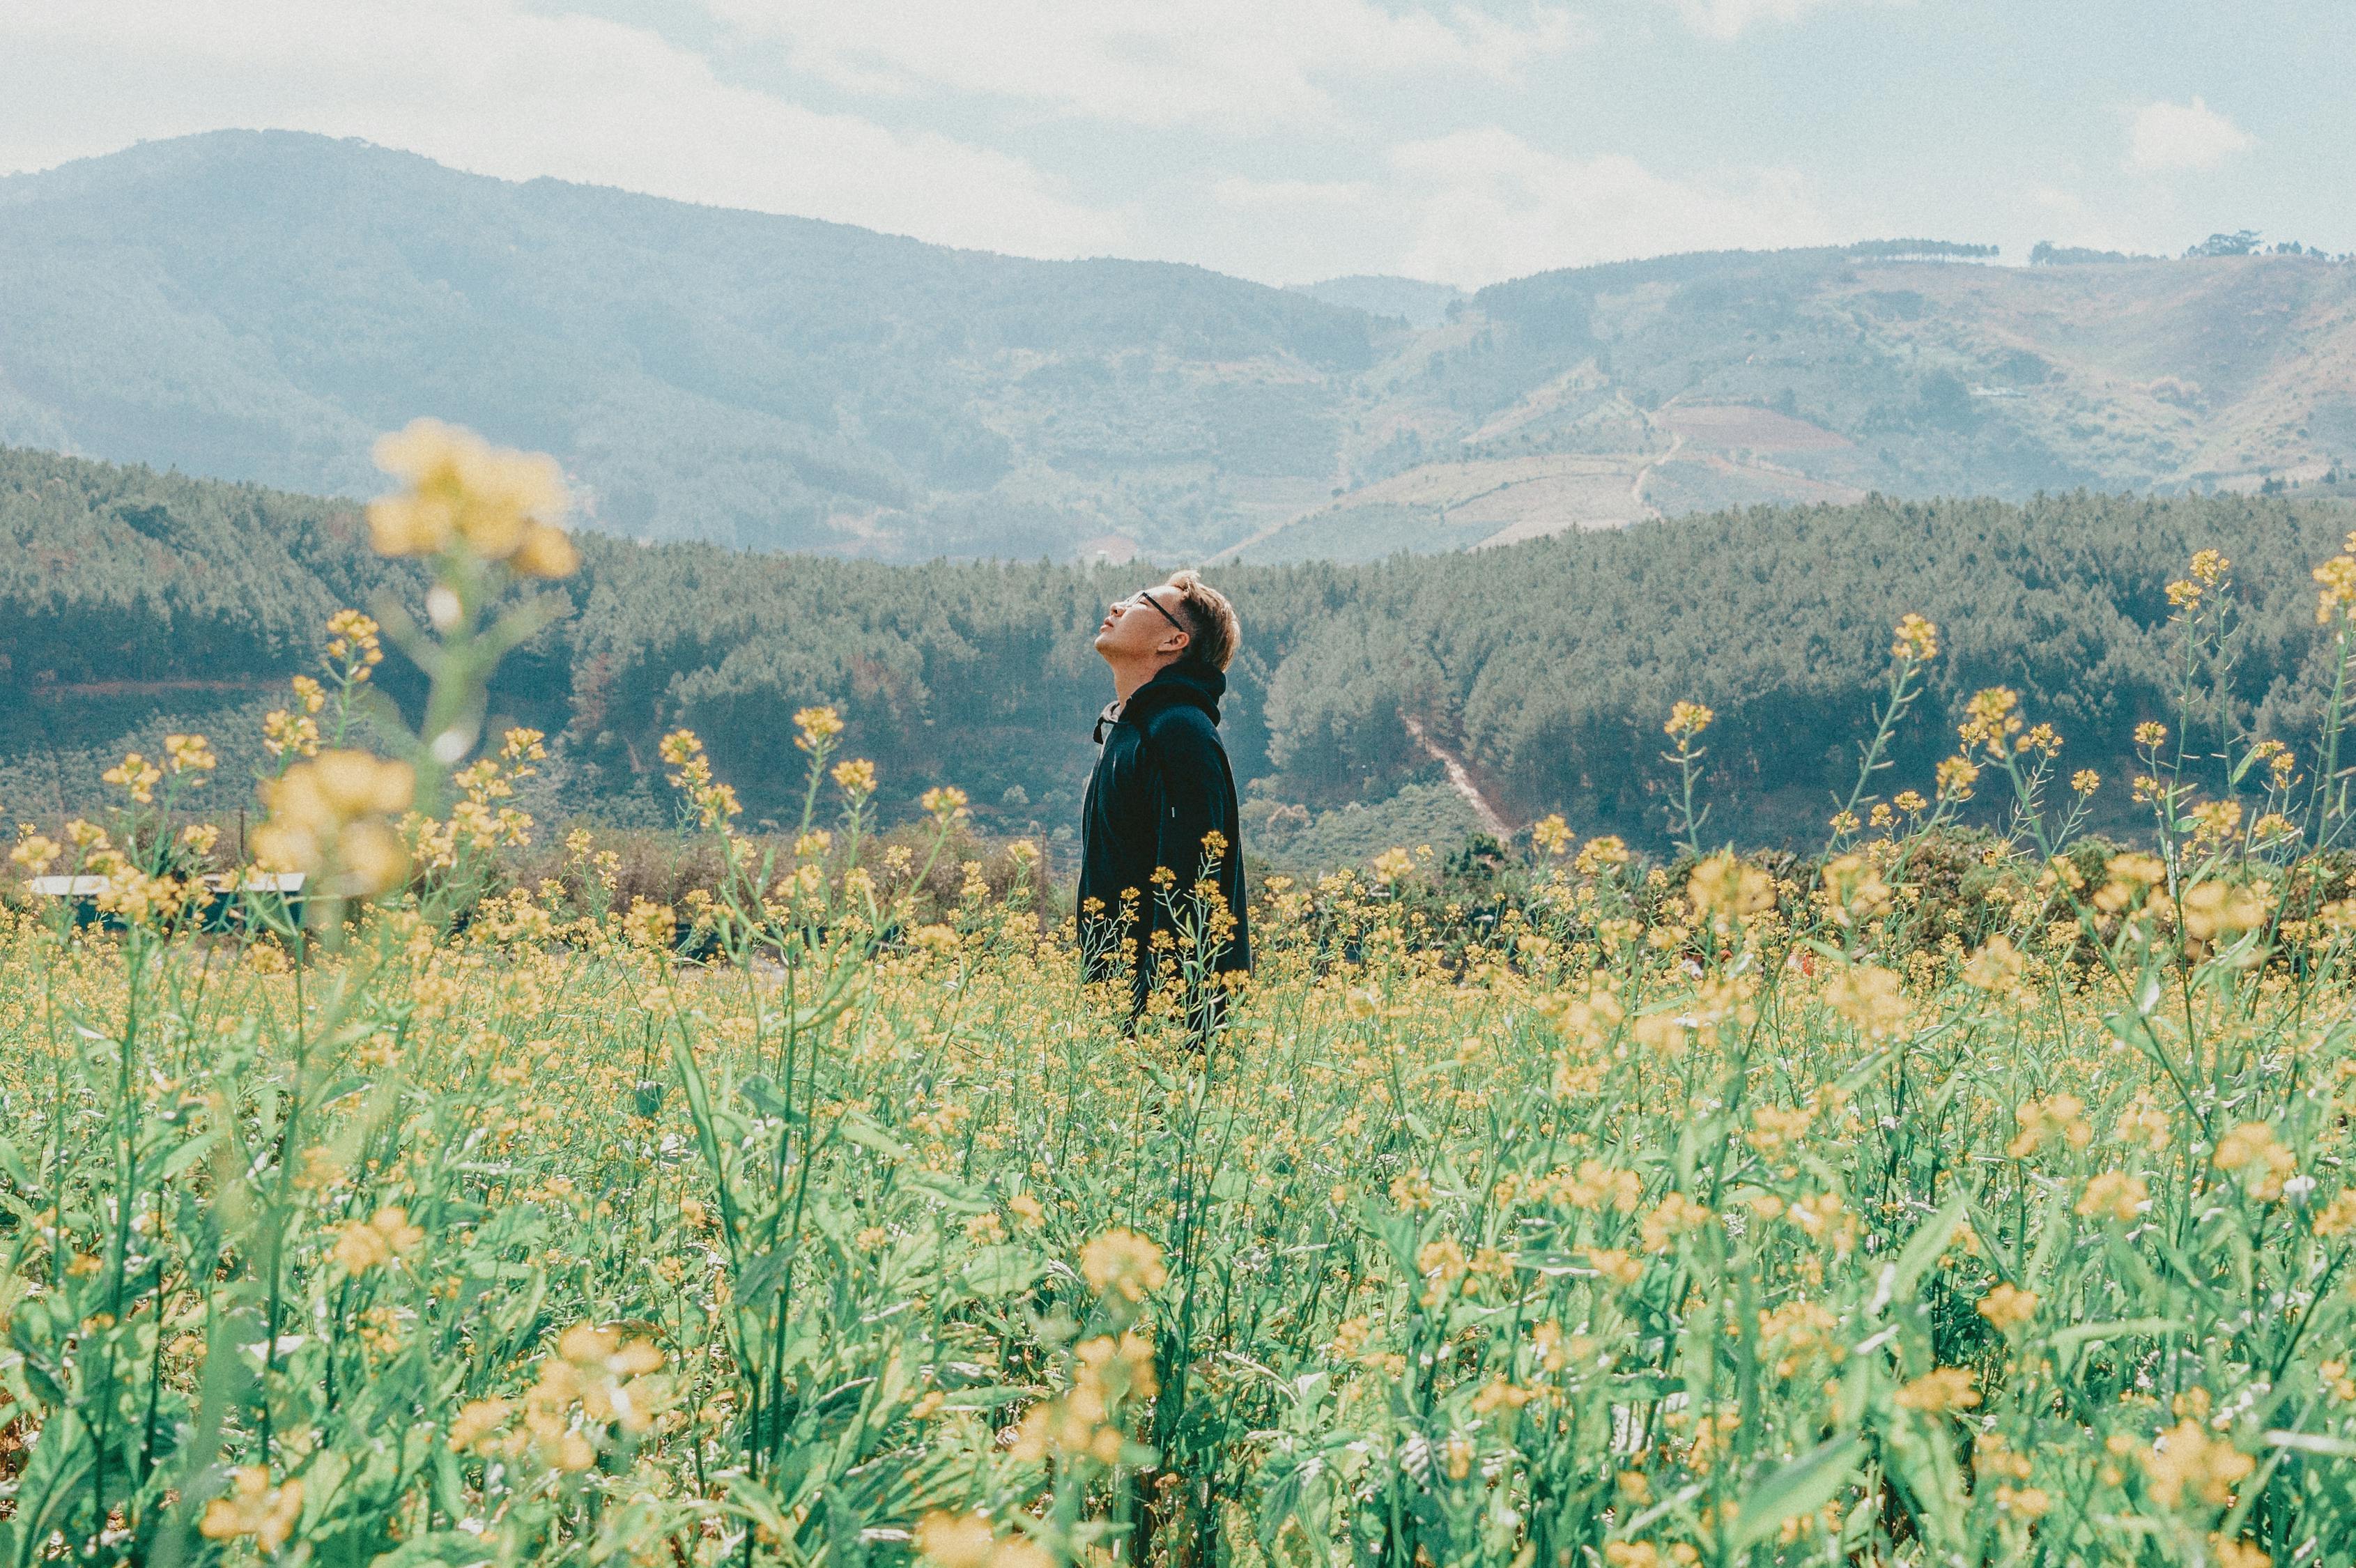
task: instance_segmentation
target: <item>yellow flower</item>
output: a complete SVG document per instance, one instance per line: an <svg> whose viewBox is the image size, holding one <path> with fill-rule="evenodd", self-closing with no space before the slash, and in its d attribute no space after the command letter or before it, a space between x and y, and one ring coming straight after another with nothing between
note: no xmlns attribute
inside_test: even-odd
<svg viewBox="0 0 2356 1568"><path fill-rule="evenodd" d="M2093 1129L2083 1119L2084 1103L2075 1097L2065 1093L2023 1102L2015 1112L2020 1132L2007 1146L2007 1155L2019 1160L2031 1156L2058 1136L2072 1149L2084 1149L2092 1140Z"/></svg>
<svg viewBox="0 0 2356 1568"><path fill-rule="evenodd" d="M1893 972L1869 963L1843 966L1831 976L1824 991L1827 1004L1872 1039L1887 1038L1904 1026L1909 1010L1900 977Z"/></svg>
<svg viewBox="0 0 2356 1568"><path fill-rule="evenodd" d="M2216 1568L2272 1568L2272 1557L2265 1552L2252 1542L2230 1540L2213 1532L2209 1539Z"/></svg>
<svg viewBox="0 0 2356 1568"><path fill-rule="evenodd" d="M1937 793L1940 799L1959 801L1969 800L1979 774L1979 768L1965 757L1959 756L1941 760L1934 771Z"/></svg>
<svg viewBox="0 0 2356 1568"><path fill-rule="evenodd" d="M408 873L408 854L388 819L410 807L415 778L408 764L383 760L356 750L334 750L291 767L284 776L262 787L272 817L252 838L255 862L268 869L316 875L331 869L337 874L325 890L338 897L373 897L398 886Z"/></svg>
<svg viewBox="0 0 2356 1568"><path fill-rule="evenodd" d="M31 829L31 824L19 824L20 839L10 851L10 861L24 869L27 875L39 876L47 874L50 866L63 853L63 845Z"/></svg>
<svg viewBox="0 0 2356 1568"><path fill-rule="evenodd" d="M2074 1209L2081 1217L2109 1219L2121 1224L2132 1224L2148 1200L2148 1187L2142 1179L2120 1171L2106 1171L2091 1178Z"/></svg>
<svg viewBox="0 0 2356 1568"><path fill-rule="evenodd" d="M2296 1155L2278 1142L2272 1127L2265 1122L2251 1122L2235 1126L2220 1140L2212 1159L2216 1168L2237 1177L2250 1195L2266 1202L2281 1198L2285 1182L2297 1169Z"/></svg>
<svg viewBox="0 0 2356 1568"><path fill-rule="evenodd" d="M629 943L643 951L655 952L668 950L674 945L678 917L669 906L657 904L640 896L634 897L631 908L623 919L624 933Z"/></svg>
<svg viewBox="0 0 2356 1568"><path fill-rule="evenodd" d="M1162 1249L1149 1239L1125 1229L1113 1229L1099 1235L1084 1245L1081 1256L1081 1271L1091 1289L1100 1295L1116 1295L1136 1304L1167 1281Z"/></svg>
<svg viewBox="0 0 2356 1568"><path fill-rule="evenodd" d="M2211 879L2184 889L2179 904L2185 934L2204 942L2233 937L2264 926L2270 911L2271 893L2251 883L2234 884Z"/></svg>
<svg viewBox="0 0 2356 1568"><path fill-rule="evenodd" d="M252 1535L264 1553L274 1553L286 1542L301 1516L304 1495L303 1480L293 1477L273 1489L265 1466L244 1466L233 1472L230 1494L209 1500L199 1522L199 1533L209 1540L223 1541Z"/></svg>
<svg viewBox="0 0 2356 1568"><path fill-rule="evenodd" d="M423 1230L409 1222L407 1212L399 1206L389 1206L380 1208L370 1220L346 1225L333 1251L333 1259L349 1273L359 1274L381 1266L415 1250L423 1240Z"/></svg>
<svg viewBox="0 0 2356 1568"><path fill-rule="evenodd" d="M1622 1250L1590 1247L1584 1251L1587 1261L1604 1283L1622 1289L1632 1288L1643 1280L1645 1271L1644 1262Z"/></svg>
<svg viewBox="0 0 2356 1568"><path fill-rule="evenodd" d="M1901 1408L1934 1415L1977 1406L1981 1398L1966 1369L1954 1367L1940 1368L1899 1388L1893 1400Z"/></svg>
<svg viewBox="0 0 2356 1568"><path fill-rule="evenodd" d="M1966 703L1966 718L1958 732L1966 752L1973 746L1983 746L2001 756L2008 738L2021 729L2018 693L2006 687L1990 687L1975 693Z"/></svg>
<svg viewBox="0 0 2356 1568"><path fill-rule="evenodd" d="M1895 629L1891 650L1892 658L1912 662L1926 662L1937 656L1939 650L1937 627L1921 615L1910 612L1901 618Z"/></svg>
<svg viewBox="0 0 2356 1568"><path fill-rule="evenodd" d="M826 746L847 727L836 710L830 706L814 706L798 710L793 717L798 732L796 745L806 752L814 752Z"/></svg>
<svg viewBox="0 0 2356 1568"><path fill-rule="evenodd" d="M504 1399L488 1399L471 1402L463 1407L452 1423L447 1437L448 1445L454 1452L480 1452L487 1438L496 1433L512 1412L513 1407Z"/></svg>
<svg viewBox="0 0 2356 1568"><path fill-rule="evenodd" d="M164 778L163 771L136 752L127 753L120 764L102 774L102 781L123 788L134 801L140 804L153 803L153 787Z"/></svg>
<svg viewBox="0 0 2356 1568"><path fill-rule="evenodd" d="M474 434L429 419L422 419L376 443L378 467L405 483L403 491L370 503L367 514L374 546L384 556L438 555L461 547L482 559L506 562L521 575L545 577L567 575L578 565L577 553L559 524L570 504L561 471L552 457L491 446Z"/></svg>
<svg viewBox="0 0 2356 1568"><path fill-rule="evenodd" d="M2319 587L2316 618L2318 625L2327 625L2347 607L2356 603L2356 559L2345 553L2334 557L2314 569L2311 575Z"/></svg>
<svg viewBox="0 0 2356 1568"><path fill-rule="evenodd" d="M1550 813L1532 825L1531 833L1533 844L1548 854L1558 856L1567 852L1573 836L1561 814Z"/></svg>
<svg viewBox="0 0 2356 1568"><path fill-rule="evenodd" d="M998 1543L989 1521L978 1513L953 1514L936 1510L922 1517L916 1529L913 1541L919 1554L937 1568L989 1568Z"/></svg>
<svg viewBox="0 0 2356 1568"><path fill-rule="evenodd" d="M1389 886L1410 874L1414 868L1414 857L1404 849L1394 847L1377 855L1372 863L1372 869L1377 880L1386 886Z"/></svg>
<svg viewBox="0 0 2356 1568"><path fill-rule="evenodd" d="M1976 989L1991 993L2008 992L2018 984L2024 971L2025 961L2008 938L1999 933L1992 938L1965 963L1963 973L1965 983Z"/></svg>
<svg viewBox="0 0 2356 1568"><path fill-rule="evenodd" d="M832 781L847 795L858 800L873 794L878 785L874 764L865 759L849 759L836 765L831 771Z"/></svg>
<svg viewBox="0 0 2356 1568"><path fill-rule="evenodd" d="M1574 862L1574 868L1582 875L1592 875L1609 868L1625 865L1632 858L1623 841L1616 835L1599 835L1587 843L1580 850Z"/></svg>
<svg viewBox="0 0 2356 1568"><path fill-rule="evenodd" d="M2093 768L2081 768L2072 774L2070 786L2075 793L2083 797L2091 795L2099 789L2101 782L2100 775Z"/></svg>
<svg viewBox="0 0 2356 1568"><path fill-rule="evenodd" d="M209 741L201 735L171 734L165 736L167 766L174 774L208 771L217 768L218 760L209 746ZM199 783L202 779L192 779L191 783Z"/></svg>
<svg viewBox="0 0 2356 1568"><path fill-rule="evenodd" d="M1723 852L1703 859L1695 867L1689 878L1687 895L1697 913L1709 919L1713 929L1724 934L1737 923L1774 907L1773 882L1763 870L1740 862L1731 853Z"/></svg>
<svg viewBox="0 0 2356 1568"><path fill-rule="evenodd" d="M1826 891L1831 902L1836 920L1844 927L1866 922L1889 911L1892 893L1886 883L1863 854L1849 853L1826 862L1823 874Z"/></svg>
<svg viewBox="0 0 2356 1568"><path fill-rule="evenodd" d="M1665 1251L1674 1238L1702 1227L1712 1219L1711 1210L1677 1192L1672 1191L1651 1211L1643 1218L1640 1228L1644 1251L1656 1253Z"/></svg>
<svg viewBox="0 0 2356 1568"><path fill-rule="evenodd" d="M2311 1223L2315 1234L2328 1239L2337 1237L2356 1229L2356 1188L2342 1190L2315 1214Z"/></svg>
<svg viewBox="0 0 2356 1568"><path fill-rule="evenodd" d="M2038 1311L2040 1297L2034 1293L2019 1289L2008 1283L1998 1283L1976 1304L1976 1311L2001 1332L2008 1333L2030 1321Z"/></svg>
<svg viewBox="0 0 2356 1568"><path fill-rule="evenodd" d="M2211 1507L2224 1507L2233 1500L2233 1488L2254 1469L2254 1462L2226 1441L2210 1437L2196 1421L2189 1418L2158 1435L2151 1449L2140 1455L2153 1497L2164 1507L2175 1508L2189 1488L2197 1500Z"/></svg>
<svg viewBox="0 0 2356 1568"><path fill-rule="evenodd" d="M1714 712L1704 704L1688 701L1678 701L1674 703L1671 715L1664 726L1665 733L1674 739L1688 743L1708 728L1714 720Z"/></svg>
<svg viewBox="0 0 2356 1568"><path fill-rule="evenodd" d="M967 814L968 798L963 790L951 787L937 787L926 791L920 799L921 807L944 825L964 820Z"/></svg>

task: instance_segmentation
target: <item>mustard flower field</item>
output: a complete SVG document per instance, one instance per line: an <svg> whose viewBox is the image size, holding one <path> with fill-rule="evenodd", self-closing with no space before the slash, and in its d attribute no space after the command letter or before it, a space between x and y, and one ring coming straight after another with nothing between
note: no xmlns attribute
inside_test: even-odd
<svg viewBox="0 0 2356 1568"><path fill-rule="evenodd" d="M1266 877L1252 914L1258 966L1206 1040L1182 1026L1205 955L1173 943L1165 1000L1132 1028L1023 880L995 892L975 864L934 895L964 801L929 795L930 840L876 841L877 770L837 751L833 710L796 715L809 780L798 832L753 839L691 734L664 744L683 820L724 875L676 907L619 897L612 854L582 834L535 886L498 871L540 828L512 803L543 737L479 734L488 671L535 627L530 583L569 570L559 483L533 460L421 424L382 453L402 488L370 515L379 549L430 562L425 620L348 611L269 730L268 820L240 866L197 811L227 786L199 736L117 768L118 819L22 828L16 869L89 880L0 915L0 1550L10 1562L444 1563L1206 1564L2326 1564L2356 1558L2356 1190L2347 1187L2356 899L2338 714L2310 746L2253 737L2212 794L2156 725L2136 779L2093 779L2009 690L1981 693L1937 777L1898 789L1871 743L1818 859L1708 854L1697 802L1712 714L1691 703L1665 717L1680 857L1656 865L1552 817L1536 824L1512 898L1452 904L1415 846L1312 883ZM1940 655L1938 628L1895 614L1884 737ZM2231 595L2231 563L2205 552L2170 593L2196 650ZM2083 835L2086 801L2108 788L2151 807L2139 847ZM2319 568L2319 610L2349 668L2356 556ZM432 682L413 732L375 695L372 671L398 653Z"/></svg>

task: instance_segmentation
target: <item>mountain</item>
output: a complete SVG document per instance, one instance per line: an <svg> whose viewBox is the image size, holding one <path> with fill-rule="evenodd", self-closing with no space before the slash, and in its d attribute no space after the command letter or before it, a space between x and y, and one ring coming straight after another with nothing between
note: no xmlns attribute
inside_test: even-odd
<svg viewBox="0 0 2356 1568"><path fill-rule="evenodd" d="M884 554L1065 554L1097 536L1137 533L1162 548L1199 548L1248 518L1288 516L1328 488L1336 441L1330 390L1371 363L1379 326L1361 313L1190 267L1118 261L1047 263L953 251L833 224L712 209L545 180L519 185L456 173L412 155L292 133L221 133L157 144L0 183L0 438L311 490L364 495L379 482L367 459L373 435L429 412L558 456L588 489L593 521L628 536Z"/></svg>
<svg viewBox="0 0 2356 1568"><path fill-rule="evenodd" d="M457 173L410 154L296 134L223 132L154 144L0 182L0 440L348 497L372 491L371 437L428 412L558 456L582 488L588 523L620 535L881 557L1372 559L1760 503L2055 490L2250 489L2315 475L2356 451L2356 267L2310 255L2223 256L2012 268L1932 259L1930 243L1679 256L1543 274L1470 295L1398 278L1353 278L1282 291L1184 266L1104 260L1055 263L951 250L840 225L701 207L544 179L518 184Z"/></svg>
<svg viewBox="0 0 2356 1568"><path fill-rule="evenodd" d="M1465 293L1453 285L1393 276L1358 274L1293 286L1291 290L1330 304L1359 310L1374 316L1397 318L1418 329L1436 328L1448 321L1450 310L1465 300Z"/></svg>

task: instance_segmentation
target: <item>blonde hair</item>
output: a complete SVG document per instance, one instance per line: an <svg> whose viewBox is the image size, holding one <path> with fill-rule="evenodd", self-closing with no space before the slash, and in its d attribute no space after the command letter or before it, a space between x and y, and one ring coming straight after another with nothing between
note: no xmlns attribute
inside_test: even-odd
<svg viewBox="0 0 2356 1568"><path fill-rule="evenodd" d="M1205 583L1196 572L1190 569L1174 573L1164 585L1179 591L1178 603L1191 629L1191 641L1180 662L1196 662L1222 671L1228 668L1240 639L1239 621L1232 604L1222 593Z"/></svg>

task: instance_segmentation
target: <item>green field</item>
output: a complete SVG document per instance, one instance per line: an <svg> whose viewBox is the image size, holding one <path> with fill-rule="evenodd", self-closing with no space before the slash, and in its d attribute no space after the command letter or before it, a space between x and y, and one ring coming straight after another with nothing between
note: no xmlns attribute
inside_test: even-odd
<svg viewBox="0 0 2356 1568"><path fill-rule="evenodd" d="M20 832L16 869L95 876L93 921L12 886L0 946L0 1539L15 1563L744 1563L1828 1564L2338 1563L2356 1550L2355 1189L2347 1186L2356 892L2342 738L2356 629L2356 555L2315 570L2327 682L2312 746L2251 739L2219 794L2182 741L2229 617L2230 566L2204 553L2167 590L2188 673L2176 718L2147 721L2130 780L2085 778L2040 710L2004 686L1979 691L1935 770L1882 767L1949 648L1929 621L1898 617L1878 714L1830 839L1807 858L1702 854L1695 791L1714 716L1680 703L1660 737L1677 779L1674 864L1547 817L1482 875L1398 843L1362 873L1263 881L1253 915L1258 966L1206 1040L1173 1022L1207 970L1200 921L1172 949L1164 999L1132 1031L1038 908L1026 854L1010 886L951 863L964 796L929 791L922 832L875 841L879 778L830 707L794 715L804 803L781 841L743 834L733 782L686 730L659 746L682 836L715 870L672 904L624 895L618 862L584 833L518 881L538 827L516 801L548 756L537 735L475 736L484 680L540 612L518 590L570 564L532 509L523 459L414 435L376 542L423 557L444 596L435 630L339 616L321 681L270 718L258 866L309 877L299 921L275 895L201 879L242 872L192 807L238 788L204 736L117 762L105 819ZM348 741L402 654L428 668L420 729L370 755ZM2123 783L2148 815L2146 849L2093 837L2087 800ZM2001 832L1962 823L1972 800L2010 802Z"/></svg>

